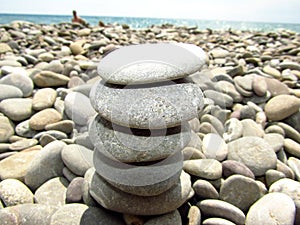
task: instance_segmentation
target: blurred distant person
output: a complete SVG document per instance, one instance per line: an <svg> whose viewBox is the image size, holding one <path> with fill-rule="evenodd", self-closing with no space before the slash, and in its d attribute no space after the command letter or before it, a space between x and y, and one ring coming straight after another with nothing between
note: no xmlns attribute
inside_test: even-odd
<svg viewBox="0 0 300 225"><path fill-rule="evenodd" d="M73 14L72 23L77 23L81 24L85 26L88 26L88 23L84 20L78 16L77 17L77 13L76 10L73 10Z"/></svg>

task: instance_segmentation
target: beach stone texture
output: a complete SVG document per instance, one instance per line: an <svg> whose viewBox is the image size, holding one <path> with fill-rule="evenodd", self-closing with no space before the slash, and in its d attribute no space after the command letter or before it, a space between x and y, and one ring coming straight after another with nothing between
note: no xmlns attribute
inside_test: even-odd
<svg viewBox="0 0 300 225"><path fill-rule="evenodd" d="M100 152L96 151L94 153L94 163L97 173L108 182L113 186L125 192L137 195L144 196L152 196L160 194L174 186L176 182L178 183L182 168L182 162L183 160L181 152L177 152L177 153L161 161L154 162L148 165L135 165L127 164L120 162L112 160L104 156Z"/></svg>
<svg viewBox="0 0 300 225"><path fill-rule="evenodd" d="M21 204L5 208L0 210L0 222L5 221L5 224L50 224L51 218L53 214L57 211L57 207L47 205L39 204L27 203L29 204ZM19 222L22 221L22 223Z"/></svg>
<svg viewBox="0 0 300 225"><path fill-rule="evenodd" d="M268 169L274 169L276 166L277 157L273 149L264 139L257 137L244 137L228 143L228 160L235 160L239 162L243 163L253 172L255 176L260 176L265 174Z"/></svg>
<svg viewBox="0 0 300 225"><path fill-rule="evenodd" d="M246 225L268 224L289 225L293 225L296 212L295 205L293 201L288 195L281 193L270 193L264 196L251 206L246 218Z"/></svg>
<svg viewBox="0 0 300 225"><path fill-rule="evenodd" d="M134 45L123 47L112 52L101 60L98 66L98 73L103 79L109 83L125 85L139 84L152 83L183 78L200 70L205 63L206 55L202 49L194 45L182 43L159 43L155 44L146 44Z"/></svg>
<svg viewBox="0 0 300 225"><path fill-rule="evenodd" d="M100 225L106 225L110 224L117 225L124 225L123 221L119 218L112 214L106 210L98 207L89 207L83 204L75 203L71 203L73 204L68 204L63 206L60 208L52 215L51 220L51 225L62 225L60 224L68 225L79 224Z"/></svg>
<svg viewBox="0 0 300 225"><path fill-rule="evenodd" d="M94 173L91 183L91 187L90 192L93 198L100 204L104 207L111 210L119 212L137 215L158 215L167 213L173 211L183 204L188 198L191 190L191 185L190 176L186 173L183 172L180 178L180 182L176 183L172 188L163 193L159 195L146 197L129 194L116 189L98 175ZM127 204L130 202L130 205Z"/></svg>
<svg viewBox="0 0 300 225"><path fill-rule="evenodd" d="M167 129L158 129L152 130L134 129L113 124L103 118L99 115L97 115L89 126L89 136L98 151L110 158L128 163L133 162L138 162L153 161L163 159L181 150L189 143L191 134L191 128L187 122L179 126Z"/></svg>
<svg viewBox="0 0 300 225"><path fill-rule="evenodd" d="M184 121L188 121L196 117L204 105L202 92L196 84L186 83L177 84L173 82L169 82L158 84L139 86L129 86L123 87L106 83L99 81L93 87L90 94L91 103L94 108L101 116L110 121L119 125L127 127L143 129L162 129L168 127L172 127L180 125Z"/></svg>

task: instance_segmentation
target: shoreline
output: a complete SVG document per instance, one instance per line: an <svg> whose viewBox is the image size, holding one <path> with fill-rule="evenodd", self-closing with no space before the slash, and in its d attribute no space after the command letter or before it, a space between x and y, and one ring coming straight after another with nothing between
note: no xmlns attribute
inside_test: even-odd
<svg viewBox="0 0 300 225"><path fill-rule="evenodd" d="M119 221L115 224L163 224L168 221L173 225L181 225L191 221L205 221L213 223L261 224L271 222L274 218L288 224L300 223L300 182L300 34L287 30L272 32L200 29L194 26L156 25L146 28L130 28L127 24L84 27L80 24L62 23L49 25L29 23L20 21L0 26L0 213L0 221L16 218L20 219L27 218L32 225L38 221L42 224L73 222L78 225L82 219L95 223L100 217L106 221ZM181 42L197 45L206 52L206 65L199 71L186 77L186 82L193 83L201 89L205 97L205 104L198 117L188 122L193 130L191 141L181 150L185 160L183 169L192 179L185 183L193 188L189 195L189 200L176 210L168 214L160 216L131 216L106 210L101 205L101 199L93 198L90 191L93 169L92 161L94 146L89 139L88 129L91 119L96 113L91 105L89 95L92 87L100 78L97 72L97 65L104 56L114 50L123 46L159 42ZM268 215L269 211L272 216L263 218L259 215ZM139 207L128 202L128 207ZM215 150L215 141L221 144ZM109 188L109 184L105 184L102 188ZM157 208L161 204L158 197ZM76 217L68 216L75 212Z"/></svg>
<svg viewBox="0 0 300 225"><path fill-rule="evenodd" d="M279 29L285 29L300 32L300 23L274 22L250 21L208 20L210 19L194 19L172 18L157 18L135 17L106 16L86 16L82 15L82 18L86 20L89 23L94 26L98 25L98 21L102 21L106 24L128 24L132 28L145 28L149 27L153 25L173 24L177 26L196 26L202 29L210 28L214 30L224 30L229 29L240 30L263 31L275 31ZM53 24L62 22L67 21L71 21L72 15L54 15L32 14L10 14L0 13L0 24L6 24L12 22L15 20L27 20L36 23L49 24Z"/></svg>

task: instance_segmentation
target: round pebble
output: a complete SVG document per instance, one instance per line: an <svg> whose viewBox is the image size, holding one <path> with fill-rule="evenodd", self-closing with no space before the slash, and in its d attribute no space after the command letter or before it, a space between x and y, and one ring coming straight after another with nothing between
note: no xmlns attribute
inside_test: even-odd
<svg viewBox="0 0 300 225"><path fill-rule="evenodd" d="M237 140L233 141L228 144L228 160L235 160L244 163L254 174L256 176L264 175L268 169L274 169L276 166L276 162L277 158L275 153L272 147L265 141L261 138L257 137L244 137Z"/></svg>
<svg viewBox="0 0 300 225"><path fill-rule="evenodd" d="M6 207L12 206L20 204L33 203L33 194L28 187L18 180L14 179L6 179L0 182L0 198Z"/></svg>
<svg viewBox="0 0 300 225"><path fill-rule="evenodd" d="M280 193L269 193L260 199L254 204L251 207L247 214L246 221L246 225L268 224L289 225L293 225L295 216L295 205L292 199L288 196L284 194Z"/></svg>
<svg viewBox="0 0 300 225"><path fill-rule="evenodd" d="M34 95L33 97L32 106L34 110L39 111L47 108L51 108L54 104L57 94L55 90L51 88L42 88L44 89L39 89Z"/></svg>
<svg viewBox="0 0 300 225"><path fill-rule="evenodd" d="M121 48L111 53L100 61L98 68L98 74L106 81L110 83L126 85L131 84L141 84L158 82L178 79L194 73L199 70L204 65L206 56L204 52L201 48L194 45L179 43L159 43L157 44L149 44L133 45ZM180 59L176 57L171 57L175 55L180 55Z"/></svg>
<svg viewBox="0 0 300 225"><path fill-rule="evenodd" d="M13 98L9 99L6 99L0 102L0 111L4 113L7 117L14 121L20 121L24 120L28 118L32 115L33 111L32 110L32 99L26 98Z"/></svg>
<svg viewBox="0 0 300 225"><path fill-rule="evenodd" d="M134 86L120 87L115 85L107 84L98 81L92 89L90 96L92 105L101 116L110 121L119 125L127 127L143 129L165 129L163 128L178 126L181 122L190 120L194 118L202 108L204 104L202 92L197 85L188 83L177 84L173 82L167 82L157 87L157 84L140 86ZM141 94L137 95L137 90Z"/></svg>
<svg viewBox="0 0 300 225"><path fill-rule="evenodd" d="M30 118L29 123L30 128L34 130L44 130L46 125L54 123L60 121L62 118L61 114L59 112L52 108L47 108L35 114Z"/></svg>

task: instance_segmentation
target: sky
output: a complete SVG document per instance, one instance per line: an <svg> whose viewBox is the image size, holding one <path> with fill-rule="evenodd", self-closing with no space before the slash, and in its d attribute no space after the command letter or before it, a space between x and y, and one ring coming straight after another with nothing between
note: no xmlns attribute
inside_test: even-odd
<svg viewBox="0 0 300 225"><path fill-rule="evenodd" d="M73 9L77 10L78 14L81 16L89 15L94 16L111 16L144 17L169 18L180 18L193 19L216 20L246 21L265 22L296 23L300 23L300 0L47 0L0 0L0 13L14 13L37 14L48 14L71 15Z"/></svg>

